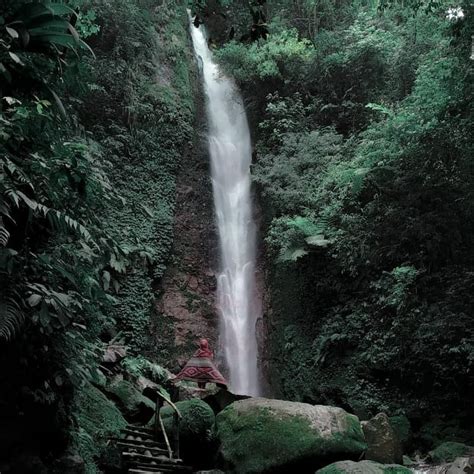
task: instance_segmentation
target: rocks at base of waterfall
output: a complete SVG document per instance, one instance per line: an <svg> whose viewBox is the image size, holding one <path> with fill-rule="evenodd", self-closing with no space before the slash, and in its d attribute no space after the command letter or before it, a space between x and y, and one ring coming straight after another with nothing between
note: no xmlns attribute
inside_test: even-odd
<svg viewBox="0 0 474 474"><path fill-rule="evenodd" d="M197 398L190 400L180 401L175 404L179 411L182 417L179 424L180 448L180 454L187 464L191 464L195 467L200 468L212 468L214 457L217 447L215 436L215 416L213 411L209 405L203 401ZM176 433L176 427L174 421L174 411L170 406L166 406L161 409L161 415L166 432L171 439Z"/></svg>
<svg viewBox="0 0 474 474"><path fill-rule="evenodd" d="M474 448L466 445L462 443L449 441L439 444L436 448L429 452L429 459L434 463L442 463L453 462L457 458L468 456L474 456Z"/></svg>
<svg viewBox="0 0 474 474"><path fill-rule="evenodd" d="M153 417L155 410L155 403L141 393L132 382L116 376L103 390L111 400L113 400L117 405L127 421L131 423L138 423L145 424Z"/></svg>
<svg viewBox="0 0 474 474"><path fill-rule="evenodd" d="M223 410L217 417L217 435L220 443L219 456L225 471L233 471L241 473L276 472L313 472L318 468L340 459L358 459L367 446L365 442L359 419L340 408L261 398L253 398L235 402Z"/></svg>
<svg viewBox="0 0 474 474"><path fill-rule="evenodd" d="M327 466L317 471L316 474L413 474L410 469L398 464L384 464L373 461L366 460L358 462L350 461L340 461Z"/></svg>
<svg viewBox="0 0 474 474"><path fill-rule="evenodd" d="M417 474L474 474L474 457L458 457L453 462L437 465L426 465L413 466L411 471Z"/></svg>
<svg viewBox="0 0 474 474"><path fill-rule="evenodd" d="M365 455L365 459L378 462L384 464L401 464L403 461L403 454L400 441L393 428L387 415L383 413L380 413L371 419L361 423L362 427L368 447Z"/></svg>

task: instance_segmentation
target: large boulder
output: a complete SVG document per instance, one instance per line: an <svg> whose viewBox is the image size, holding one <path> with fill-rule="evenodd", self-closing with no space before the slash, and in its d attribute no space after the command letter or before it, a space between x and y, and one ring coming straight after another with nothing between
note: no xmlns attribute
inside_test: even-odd
<svg viewBox="0 0 474 474"><path fill-rule="evenodd" d="M359 458L366 447L361 426L357 417L349 414L340 408L324 406L314 406L309 404L261 398L254 398L235 402L223 410L217 417L217 432L220 443L219 455L226 472L250 473L275 472L313 472L317 468L339 459Z"/></svg>
<svg viewBox="0 0 474 474"><path fill-rule="evenodd" d="M436 448L429 452L429 456L432 462L437 463L453 462L457 458L461 457L467 454L474 454L474 449L462 443L449 441L441 444L436 447Z"/></svg>
<svg viewBox="0 0 474 474"><path fill-rule="evenodd" d="M200 468L205 468L212 467L216 448L216 443L214 434L215 422L215 416L213 411L210 406L200 399L191 399L177 402L176 405L182 417L180 421L179 428L181 455L186 462ZM173 418L174 411L171 407L167 406L161 409L161 415L165 429L170 438L173 439L176 428Z"/></svg>
<svg viewBox="0 0 474 474"><path fill-rule="evenodd" d="M114 403L103 393L92 384L87 384L77 392L77 408L75 412L75 417L79 428L78 445L78 453L84 460L86 464L86 472L93 472L93 467L99 458L107 467L109 466L110 452L114 451L109 444L109 438L114 437L119 437L121 429L125 428L127 423L122 414ZM108 469L104 469L105 472L115 472ZM114 465L119 465L120 458ZM63 470L64 474L69 471Z"/></svg>
<svg viewBox="0 0 474 474"><path fill-rule="evenodd" d="M104 390L111 399L116 402L117 405L127 420L132 423L140 423L145 424L153 417L155 410L155 403L148 398L142 395L135 385L129 381L118 378L109 383Z"/></svg>
<svg viewBox="0 0 474 474"><path fill-rule="evenodd" d="M356 462L352 461L343 461L337 462L316 471L316 474L412 474L411 470L403 466L395 464L387 465L382 464L372 461L365 460L365 461Z"/></svg>
<svg viewBox="0 0 474 474"><path fill-rule="evenodd" d="M365 456L367 460L374 461L385 464L390 464L395 463L400 465L403 461L403 455L401 443L393 428L387 415L382 412L370 420L362 422L362 426L368 447Z"/></svg>

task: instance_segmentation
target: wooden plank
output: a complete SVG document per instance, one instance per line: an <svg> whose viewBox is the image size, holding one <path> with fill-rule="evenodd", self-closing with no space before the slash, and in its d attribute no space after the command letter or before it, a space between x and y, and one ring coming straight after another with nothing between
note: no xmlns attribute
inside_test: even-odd
<svg viewBox="0 0 474 474"><path fill-rule="evenodd" d="M149 433L141 432L133 430L130 430L127 428L123 429L120 431L128 435L145 438L149 440L154 440L154 439L153 435Z"/></svg>
<svg viewBox="0 0 474 474"><path fill-rule="evenodd" d="M163 473L163 471L157 470L151 470L153 471L147 470L148 468L146 469L129 469L128 474L152 474Z"/></svg>
<svg viewBox="0 0 474 474"><path fill-rule="evenodd" d="M110 438L111 441L116 442L121 442L136 445L141 445L149 447L155 447L166 451L166 447L163 443L159 443L155 441L145 440L140 440L121 438Z"/></svg>
<svg viewBox="0 0 474 474"><path fill-rule="evenodd" d="M122 453L123 457L132 459L143 460L147 462L155 462L160 464L171 465L177 465L183 461L179 459L170 459L164 456L154 457L156 456L148 456L136 453L131 453L126 452Z"/></svg>
<svg viewBox="0 0 474 474"><path fill-rule="evenodd" d="M168 452L163 449L157 448L153 448L149 446L139 446L135 444L122 443L118 442L117 445L124 449L121 450L125 452L129 451L133 451L135 449L138 451L150 451L151 454L155 453L156 455L161 456L168 456ZM140 453L138 454L142 454L144 453Z"/></svg>
<svg viewBox="0 0 474 474"><path fill-rule="evenodd" d="M139 431L152 435L154 434L154 430L149 428L138 426L132 425L128 425L124 428L127 429L137 431Z"/></svg>
<svg viewBox="0 0 474 474"><path fill-rule="evenodd" d="M140 463L136 463L134 467L136 469L141 469L145 470L147 469L156 470L164 472L194 472L193 468L189 466L185 465L172 466L152 465Z"/></svg>
<svg viewBox="0 0 474 474"><path fill-rule="evenodd" d="M152 469L148 467L144 468L137 468L129 469L128 473L131 474L143 474L143 473L147 474L151 473L150 474L162 473L167 472L157 469Z"/></svg>

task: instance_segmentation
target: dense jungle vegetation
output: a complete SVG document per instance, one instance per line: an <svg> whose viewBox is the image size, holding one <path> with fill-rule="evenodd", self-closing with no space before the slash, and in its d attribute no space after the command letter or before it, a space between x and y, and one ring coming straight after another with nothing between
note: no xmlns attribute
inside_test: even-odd
<svg viewBox="0 0 474 474"><path fill-rule="evenodd" d="M183 4L173 1L162 7L151 1L108 0L59 2L18 0L0 8L0 146L1 150L0 209L0 357L2 369L0 379L1 463L5 456L16 459L16 472L52 472L51 462L68 447L84 456L91 473L106 439L126 424L118 409L94 386L101 383L103 375L98 369L105 345L113 340L126 343L131 354L143 354L154 345L149 327L154 315L154 286L163 273L170 256L176 173L183 155L191 143L194 101L188 62L187 15Z"/></svg>
<svg viewBox="0 0 474 474"><path fill-rule="evenodd" d="M160 381L163 373L154 362L165 360L173 348L165 322L156 311L159 283L172 256L176 175L195 139L196 73L188 36L186 6L193 7L209 30L217 59L243 90L255 140L253 175L262 212L261 234L270 304L265 313L266 341L261 365L275 395L286 399L340 406L364 419L381 411L411 422L417 446L428 449L441 440L472 442L474 421L472 395L474 388L474 232L473 97L471 37L474 33L473 5L466 0L454 5L443 0L365 2L358 0L232 0L187 2L178 0L13 0L0 5L0 439L0 472L68 472L54 463L65 452L78 453L86 460L86 473L98 472L97 463L108 464L105 441L127 424L122 414L104 393L104 374L99 368L106 345L117 340L129 347L123 370ZM13 461L18 470L7 470Z"/></svg>
<svg viewBox="0 0 474 474"><path fill-rule="evenodd" d="M472 4L464 3L449 11L450 3L429 2L365 4L354 2L267 2L268 39L248 44L230 40L217 53L222 63L242 86L253 118L256 143L254 175L262 200L271 302L268 318L268 374L278 394L290 399L343 406L365 418L381 409L393 415L407 415L419 430L419 442L429 444L448 435L459 439L472 436L473 347L473 242L474 178L472 134L474 126L471 39L473 31Z"/></svg>

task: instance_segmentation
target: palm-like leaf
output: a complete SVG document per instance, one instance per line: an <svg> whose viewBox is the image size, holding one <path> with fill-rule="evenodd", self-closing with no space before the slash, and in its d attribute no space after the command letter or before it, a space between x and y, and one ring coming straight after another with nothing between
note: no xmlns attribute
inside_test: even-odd
<svg viewBox="0 0 474 474"><path fill-rule="evenodd" d="M5 247L8 243L10 237L10 233L9 232L4 225L3 216L0 215L0 247Z"/></svg>
<svg viewBox="0 0 474 474"><path fill-rule="evenodd" d="M18 333L25 319L25 315L16 299L12 297L7 297L0 300L0 340L9 341Z"/></svg>

